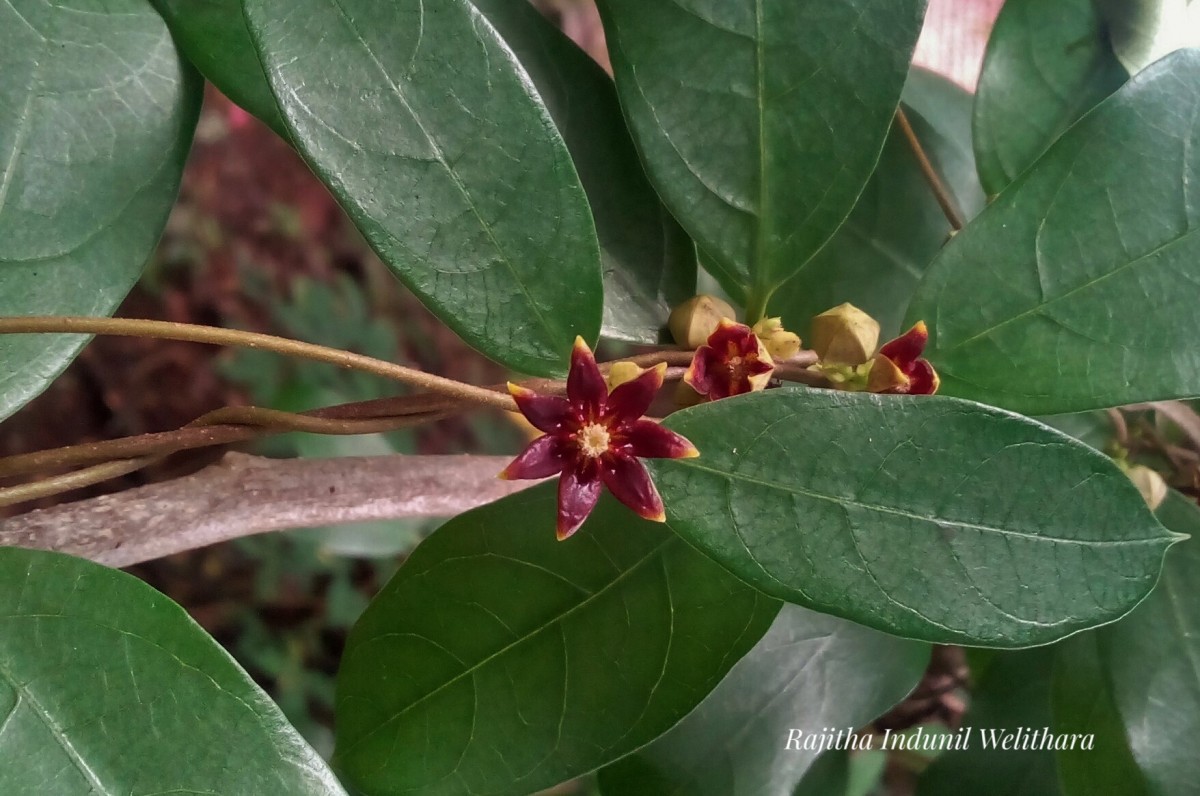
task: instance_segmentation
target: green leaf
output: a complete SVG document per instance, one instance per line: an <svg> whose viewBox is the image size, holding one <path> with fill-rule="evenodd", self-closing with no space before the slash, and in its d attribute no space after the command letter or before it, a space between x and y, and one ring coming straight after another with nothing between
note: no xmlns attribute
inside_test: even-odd
<svg viewBox="0 0 1200 796"><path fill-rule="evenodd" d="M980 177L988 194L996 195L1024 171L1076 120L1123 84L1129 75L1112 53L1105 29L1092 0L1010 0L1003 5L990 36L977 90L974 114L974 144Z"/></svg>
<svg viewBox="0 0 1200 796"><path fill-rule="evenodd" d="M1102 452L1106 451L1115 438L1115 430L1112 421L1104 410L1080 413L1045 416L1038 420Z"/></svg>
<svg viewBox="0 0 1200 796"><path fill-rule="evenodd" d="M1062 792L1058 783L1055 753L1052 749L1023 748L1024 739L1017 738L1016 734L1042 733L1051 723L1050 699L1053 650L1047 647L1018 652L1007 652L996 657L974 690L970 710L963 719L964 748L957 748L940 756L921 777L916 796L1056 796ZM995 742L1003 743L1007 736L1011 748L996 748Z"/></svg>
<svg viewBox="0 0 1200 796"><path fill-rule="evenodd" d="M602 0L599 5L623 107L651 178L669 208L712 260L716 273L734 296L745 285L762 300L817 252L848 215L878 159L905 80L924 11L924 0L725 0Z"/></svg>
<svg viewBox="0 0 1200 796"><path fill-rule="evenodd" d="M554 541L556 486L551 482L456 517L421 544L358 622L349 639L338 680L336 763L350 784L367 793L472 794L527 794L592 770L643 745L671 727L712 690L731 666L765 633L779 604L748 587L661 527L639 519L606 496L581 531L565 543Z"/></svg>
<svg viewBox="0 0 1200 796"><path fill-rule="evenodd" d="M344 794L330 771L234 660L173 602L130 575L62 554L0 547L0 749L5 763L0 768L0 793L44 796L129 793Z"/></svg>
<svg viewBox="0 0 1200 796"><path fill-rule="evenodd" d="M1176 49L1200 45L1200 4L1192 0L1095 0L1107 26L1113 49L1120 60L1131 73L1136 73Z"/></svg>
<svg viewBox="0 0 1200 796"><path fill-rule="evenodd" d="M524 66L566 142L590 202L600 241L605 292L602 334L606 337L640 343L657 343L672 308L695 294L696 254L694 245L661 203L647 179L622 116L613 81L598 64L527 2L508 0L470 0L496 28Z"/></svg>
<svg viewBox="0 0 1200 796"><path fill-rule="evenodd" d="M1177 539L1154 519L1130 481L1107 457L1034 421L981 405L935 396L880 396L824 390L776 390L708 403L670 416L663 424L692 440L702 454L694 460L648 460L663 497L670 527L742 578L770 595L905 637L941 642L1012 648L1044 643L1123 616L1150 591L1159 573L1165 549Z"/></svg>
<svg viewBox="0 0 1200 796"><path fill-rule="evenodd" d="M0 229L0 315L60 314L107 315L113 312L137 280L158 239L175 198L199 108L201 81L178 57L162 19L142 0L115 0L102 4L73 0L51 4L37 0L14 0L0 5ZM39 393L65 368L87 341L82 335L0 337L0 418L7 417Z"/></svg>
<svg viewBox="0 0 1200 796"><path fill-rule="evenodd" d="M272 93L248 30L241 0L151 0L166 21L178 47L206 78L233 102L268 125L273 131L286 139L288 134L276 100Z"/></svg>
<svg viewBox="0 0 1200 796"><path fill-rule="evenodd" d="M380 3L369 0L244 0L247 22L295 145L343 205L380 257L441 319L483 353L516 370L537 375L560 375L576 334L594 341L601 325L602 291L599 248L587 201L563 141L510 49L468 0L447 0L428 10L422 0Z"/></svg>
<svg viewBox="0 0 1200 796"><path fill-rule="evenodd" d="M1053 731L1058 734L1094 734L1093 750L1061 750L1056 753L1062 796L1091 796L1104 793L1118 793L1124 796L1148 796L1145 783L1134 761L1125 737L1125 730L1100 664L1096 644L1100 631L1079 634L1056 645L1052 687ZM1136 621L1134 613L1128 621Z"/></svg>
<svg viewBox="0 0 1200 796"><path fill-rule="evenodd" d="M848 792L852 780L853 760L851 752L834 749L821 754L808 769L801 781L792 792L792 796L842 796Z"/></svg>
<svg viewBox="0 0 1200 796"><path fill-rule="evenodd" d="M1161 580L1154 592L1131 616L1096 635L1101 669L1111 686L1113 699L1124 724L1131 753L1144 775L1151 794L1191 793L1200 779L1200 760L1195 753L1195 740L1200 733L1200 576L1200 507L1174 490L1157 512L1163 523L1172 530L1189 533L1193 536L1175 547L1167 557Z"/></svg>
<svg viewBox="0 0 1200 796"><path fill-rule="evenodd" d="M804 749L804 735L820 736L825 728L858 728L887 711L915 687L929 662L929 646L898 639L843 620L790 605L784 607L770 630L695 711L659 740L601 771L600 780L604 792L626 796L684 793L694 796L751 796L792 793L819 755L821 748Z"/></svg>
<svg viewBox="0 0 1200 796"><path fill-rule="evenodd" d="M1200 578L1200 555L1195 537L1176 546L1168 556L1159 585L1148 599L1120 623L1077 637L1057 646L1053 699L1055 732L1095 732L1096 751L1059 752L1058 759L1065 795L1070 796L1108 792L1132 796L1183 793L1192 791L1198 773L1188 733L1197 731L1200 708L1200 672L1195 664L1200 648L1194 593ZM1176 532L1200 535L1200 511L1190 499L1172 490L1157 512L1161 522Z"/></svg>
<svg viewBox="0 0 1200 796"><path fill-rule="evenodd" d="M885 340L900 333L906 305L924 271L949 238L951 227L937 202L904 135L895 127L888 136L880 161L851 215L824 248L773 294L768 315L782 315L786 327L804 334L813 316L844 302L851 302L879 320ZM971 148L971 96L959 86L931 72L914 68L904 88L903 101L911 125L960 212L972 218L985 204Z"/></svg>
<svg viewBox="0 0 1200 796"><path fill-rule="evenodd" d="M1194 271L1200 252L1200 199L1193 196L1200 168L1200 50L1175 53L1136 77L1077 123L945 248L925 276L909 309L908 318L928 320L931 338L926 354L941 374L943 392L1031 414L1052 414L1200 394L1200 350L1185 343L1200 336L1200 282Z"/></svg>
<svg viewBox="0 0 1200 796"><path fill-rule="evenodd" d="M875 796L886 773L889 753L881 750L868 750L854 753L850 756L847 786L844 791L844 796ZM805 790L808 783L808 776L794 796L827 796L821 791ZM820 758L810 773L815 778L823 768Z"/></svg>

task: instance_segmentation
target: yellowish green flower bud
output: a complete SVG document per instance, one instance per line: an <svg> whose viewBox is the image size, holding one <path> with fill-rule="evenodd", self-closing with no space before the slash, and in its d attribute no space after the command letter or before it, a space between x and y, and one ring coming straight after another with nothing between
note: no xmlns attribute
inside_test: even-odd
<svg viewBox="0 0 1200 796"><path fill-rule="evenodd" d="M866 390L870 371L873 363L869 362L859 365L850 365L820 362L808 368L811 371L819 373L825 377L833 389L855 392Z"/></svg>
<svg viewBox="0 0 1200 796"><path fill-rule="evenodd" d="M810 345L823 362L855 366L866 363L874 354L878 345L880 330L878 322L868 314L848 303L844 303L814 317Z"/></svg>
<svg viewBox="0 0 1200 796"><path fill-rule="evenodd" d="M800 351L801 341L799 336L784 329L780 317L762 319L752 328L763 344L773 360L780 361L786 360L796 355Z"/></svg>
<svg viewBox="0 0 1200 796"><path fill-rule="evenodd" d="M700 294L677 306L669 316L668 327L676 343L688 349L694 349L705 344L708 338L716 329L722 318L734 319L737 313L732 306L719 298L706 294Z"/></svg>
<svg viewBox="0 0 1200 796"><path fill-rule="evenodd" d="M1143 465L1132 465L1125 471L1136 486L1151 510L1156 510L1166 498L1168 491L1168 487L1165 481L1159 473L1152 469Z"/></svg>

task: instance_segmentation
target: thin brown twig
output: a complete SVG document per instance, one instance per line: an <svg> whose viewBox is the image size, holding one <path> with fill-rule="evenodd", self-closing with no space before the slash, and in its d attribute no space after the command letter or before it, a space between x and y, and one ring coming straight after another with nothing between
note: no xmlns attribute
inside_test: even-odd
<svg viewBox="0 0 1200 796"><path fill-rule="evenodd" d="M159 459L159 456L147 456L132 459L108 461L100 464L33 482L4 488L0 488L0 507L4 507L43 498L86 487L128 474L144 467Z"/></svg>
<svg viewBox="0 0 1200 796"><path fill-rule="evenodd" d="M269 433L303 432L317 434L346 436L389 432L404 427L444 417L446 413L426 412L413 412L390 417L345 419L339 418L329 418L257 407L226 407L210 412L193 422L190 426L223 425L248 426Z"/></svg>
<svg viewBox="0 0 1200 796"><path fill-rule="evenodd" d="M1115 408L1111 408L1107 410L1108 416L1114 428L1114 433L1116 441L1122 448L1128 447L1130 438L1129 435L1128 425L1122 410Z"/></svg>
<svg viewBox="0 0 1200 796"><path fill-rule="evenodd" d="M0 477L11 477L31 472L149 456L163 456L183 451L247 441L266 435L294 431L348 435L384 432L441 419L450 412L423 412L376 418L348 419L336 418L329 420L314 415L289 413L250 407L229 407L204 416L185 427L172 431L143 434L119 439L80 444L0 458ZM239 422L211 423L227 416Z"/></svg>
<svg viewBox="0 0 1200 796"><path fill-rule="evenodd" d="M512 411L516 408L512 398L507 394L479 387L363 355L273 335L192 324L138 319L65 316L0 317L0 334L56 333L65 334L92 334L167 339L206 344L267 350L283 355L327 363L376 375L432 392L454 397L464 402Z"/></svg>
<svg viewBox="0 0 1200 796"><path fill-rule="evenodd" d="M778 365L773 374L781 380L801 383L809 386L827 388L831 386L829 380L822 374L808 369L807 365L791 361Z"/></svg>
<svg viewBox="0 0 1200 796"><path fill-rule="evenodd" d="M895 117L898 125L914 154L920 168L948 222L956 233L963 228L964 222L950 195L915 133L903 109L898 106Z"/></svg>
<svg viewBox="0 0 1200 796"><path fill-rule="evenodd" d="M451 396L431 393L419 393L325 407L301 413L292 413L256 407L225 407L206 414L180 429L75 445L0 458L0 477L12 477L34 472L151 456L159 457L183 451L247 441L267 435L292 431L340 435L380 433L442 419L470 405ZM546 393L563 392L565 383L541 379L523 381L524 386ZM632 358L643 365L664 359L659 353ZM669 367L665 377L669 381L683 376L682 367ZM691 352L665 352L667 361L679 361ZM612 363L604 363L601 369L608 370ZM503 389L502 384L487 389Z"/></svg>

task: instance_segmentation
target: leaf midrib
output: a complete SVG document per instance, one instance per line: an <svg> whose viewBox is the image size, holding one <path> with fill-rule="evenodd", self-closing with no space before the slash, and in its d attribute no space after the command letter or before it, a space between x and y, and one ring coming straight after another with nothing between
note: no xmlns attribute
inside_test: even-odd
<svg viewBox="0 0 1200 796"><path fill-rule="evenodd" d="M548 629L562 623L569 617L603 596L657 557L661 556L668 547L680 540L672 532L667 538L634 563L619 573L609 582L574 605L559 613L532 630L505 645L424 694L412 700L397 712L357 739L338 755L339 757L351 754L365 742L405 715L410 710L479 670L486 665L508 653L512 649L527 642Z"/></svg>
<svg viewBox="0 0 1200 796"><path fill-rule="evenodd" d="M759 192L757 214L755 218L755 255L749 269L755 284L755 292L761 295L764 306L769 289L769 269L763 260L767 244L767 226L769 193L767 185L766 97L765 78L765 54L763 38L763 0L755 0L755 63L757 96L756 102L758 129L758 182Z"/></svg>
<svg viewBox="0 0 1200 796"><path fill-rule="evenodd" d="M1158 536L1123 540L1079 540L1004 529L997 527L923 515L901 509L853 500L843 499L798 487L704 466L690 461L678 461L679 466L705 471L729 480L737 480L842 506L850 506L934 524L948 524L967 529L993 533L1003 536L1028 539L1040 542L1056 543L1094 547L1119 547L1149 544L1159 544L1168 545L1170 538Z"/></svg>

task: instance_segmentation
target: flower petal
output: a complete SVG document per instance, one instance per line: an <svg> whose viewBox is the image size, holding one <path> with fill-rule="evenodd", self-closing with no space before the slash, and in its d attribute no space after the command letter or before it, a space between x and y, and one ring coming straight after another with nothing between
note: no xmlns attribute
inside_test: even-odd
<svg viewBox="0 0 1200 796"><path fill-rule="evenodd" d="M718 358L717 353L710 346L701 346L696 351L689 366L684 375L683 381L693 388L699 395L708 396L714 390L712 365Z"/></svg>
<svg viewBox="0 0 1200 796"><path fill-rule="evenodd" d="M633 457L619 454L606 457L602 469L603 481L616 498L644 519L659 522L665 521L665 514L661 498L654 484L642 463Z"/></svg>
<svg viewBox="0 0 1200 796"><path fill-rule="evenodd" d="M587 459L581 467L564 469L559 481L558 496L557 538L561 542L576 532L596 505L601 489L602 483L596 459Z"/></svg>
<svg viewBox="0 0 1200 796"><path fill-rule="evenodd" d="M634 421L644 415L663 383L663 376L667 366L662 362L658 366L646 370L633 379L618 385L607 398L606 415L616 421Z"/></svg>
<svg viewBox="0 0 1200 796"><path fill-rule="evenodd" d="M607 384L600 371L592 352L582 337L577 337L573 348L567 382L567 393L570 403L576 408L581 410L586 420L598 418L604 407L608 394Z"/></svg>
<svg viewBox="0 0 1200 796"><path fill-rule="evenodd" d="M565 462L564 451L560 440L552 435L544 435L535 440L524 449L499 475L501 479L510 480L539 479L553 475L563 470Z"/></svg>
<svg viewBox="0 0 1200 796"><path fill-rule="evenodd" d="M931 364L926 359L917 359L908 370L908 375L910 379L909 393L916 395L931 395L936 393L940 385L940 378Z"/></svg>
<svg viewBox="0 0 1200 796"><path fill-rule="evenodd" d="M720 321L716 330L708 337L707 345L726 355L732 347L740 355L744 356L758 352L758 339L750 327L725 318Z"/></svg>
<svg viewBox="0 0 1200 796"><path fill-rule="evenodd" d="M909 331L885 344L879 349L879 353L891 359L901 367L916 360L924 350L928 340L928 332L924 321L918 321Z"/></svg>
<svg viewBox="0 0 1200 796"><path fill-rule="evenodd" d="M881 353L873 357L866 383L867 390L874 393L887 394L907 394L911 386L911 380L906 372L897 362Z"/></svg>
<svg viewBox="0 0 1200 796"><path fill-rule="evenodd" d="M657 423L647 420L639 420L626 432L625 439L630 455L643 458L693 458L699 456L699 452L689 440Z"/></svg>
<svg viewBox="0 0 1200 796"><path fill-rule="evenodd" d="M509 381L508 388L520 411L533 426L544 433L553 433L561 431L572 419L571 407L567 399L557 396L543 396Z"/></svg>
<svg viewBox="0 0 1200 796"><path fill-rule="evenodd" d="M775 368L773 362L757 358L748 359L744 365L744 369L747 376L755 376L767 373L771 373Z"/></svg>

